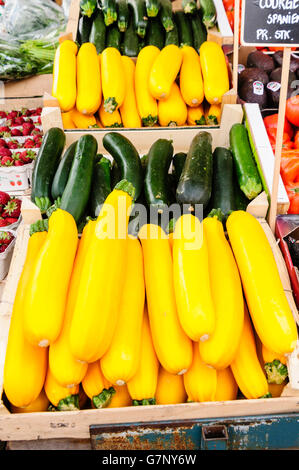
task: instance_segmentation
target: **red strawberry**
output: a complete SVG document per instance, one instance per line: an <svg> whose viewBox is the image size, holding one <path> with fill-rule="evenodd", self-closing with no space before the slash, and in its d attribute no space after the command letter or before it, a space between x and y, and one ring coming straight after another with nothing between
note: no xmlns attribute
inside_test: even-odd
<svg viewBox="0 0 299 470"><path fill-rule="evenodd" d="M19 129L14 128L12 129L11 130L11 135L14 136L22 136L23 134L21 130Z"/></svg>
<svg viewBox="0 0 299 470"><path fill-rule="evenodd" d="M0 157L10 157L12 156L12 152L8 148L4 147L0 147Z"/></svg>
<svg viewBox="0 0 299 470"><path fill-rule="evenodd" d="M8 119L12 119L16 118L19 114L19 112L17 111L12 111L8 113L7 116Z"/></svg>
<svg viewBox="0 0 299 470"><path fill-rule="evenodd" d="M21 200L17 198L12 197L8 202L4 208L4 210L2 214L2 217L7 217L18 218L20 214L21 208Z"/></svg>
<svg viewBox="0 0 299 470"><path fill-rule="evenodd" d="M24 162L20 161L22 160L16 159L14 162L14 166L23 166L24 164Z"/></svg>
<svg viewBox="0 0 299 470"><path fill-rule="evenodd" d="M10 224L7 223L7 220L3 218L0 218L0 227L5 227Z"/></svg>
<svg viewBox="0 0 299 470"><path fill-rule="evenodd" d="M7 117L7 113L4 111L0 111L0 119L5 119Z"/></svg>
<svg viewBox="0 0 299 470"><path fill-rule="evenodd" d="M42 134L41 130L36 127L33 127L35 128L31 131L31 135L35 136L33 135L41 136Z"/></svg>
<svg viewBox="0 0 299 470"><path fill-rule="evenodd" d="M5 156L1 158L1 165L4 166L12 166L14 162L14 161L11 157L7 156Z"/></svg>
<svg viewBox="0 0 299 470"><path fill-rule="evenodd" d="M9 244L14 238L13 234L9 232L5 231L0 231L0 245L6 244L4 245L8 246Z"/></svg>
<svg viewBox="0 0 299 470"><path fill-rule="evenodd" d="M9 127L5 126L0 126L0 134L7 133L11 132L10 131Z"/></svg>
<svg viewBox="0 0 299 470"><path fill-rule="evenodd" d="M7 145L9 149L17 149L19 148L19 144L18 141L14 140L12 140L8 142Z"/></svg>
<svg viewBox="0 0 299 470"><path fill-rule="evenodd" d="M0 245L0 253L6 252L5 251L8 246L7 244L4 244Z"/></svg>
<svg viewBox="0 0 299 470"><path fill-rule="evenodd" d="M24 163L28 163L35 159L36 155L32 150L26 150L20 153L20 158Z"/></svg>
<svg viewBox="0 0 299 470"><path fill-rule="evenodd" d="M26 139L24 144L23 147L26 148L33 148L35 147L35 143L33 139L29 138L27 139Z"/></svg>
<svg viewBox="0 0 299 470"><path fill-rule="evenodd" d="M41 124L41 116L39 116L37 120L38 123Z"/></svg>
<svg viewBox="0 0 299 470"><path fill-rule="evenodd" d="M7 143L4 139L0 138L0 147L7 147Z"/></svg>
<svg viewBox="0 0 299 470"><path fill-rule="evenodd" d="M0 205L6 205L10 199L10 195L8 193L1 191L0 192Z"/></svg>
<svg viewBox="0 0 299 470"><path fill-rule="evenodd" d="M9 225L16 223L18 220L18 218L7 217L5 220L9 223Z"/></svg>
<svg viewBox="0 0 299 470"><path fill-rule="evenodd" d="M29 109L24 107L24 108L21 109L21 115L26 117L30 115L30 111Z"/></svg>
<svg viewBox="0 0 299 470"><path fill-rule="evenodd" d="M15 118L14 121L15 125L20 126L24 123L24 118L25 117L19 116Z"/></svg>

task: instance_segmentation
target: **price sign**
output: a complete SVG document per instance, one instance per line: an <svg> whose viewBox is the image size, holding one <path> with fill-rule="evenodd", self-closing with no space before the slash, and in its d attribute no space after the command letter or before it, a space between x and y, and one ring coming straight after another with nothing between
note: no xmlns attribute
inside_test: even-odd
<svg viewBox="0 0 299 470"><path fill-rule="evenodd" d="M299 42L299 0L242 0L242 7L241 43L247 46L276 46L291 47L298 46Z"/></svg>

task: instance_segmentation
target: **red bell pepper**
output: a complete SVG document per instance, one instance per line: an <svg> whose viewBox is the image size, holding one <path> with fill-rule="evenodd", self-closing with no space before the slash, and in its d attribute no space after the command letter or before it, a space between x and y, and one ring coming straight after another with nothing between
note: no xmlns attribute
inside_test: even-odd
<svg viewBox="0 0 299 470"><path fill-rule="evenodd" d="M285 185L290 184L288 183L298 182L299 180L299 160L298 156L292 156L290 157L283 157L281 160L281 165L280 170L281 176Z"/></svg>
<svg viewBox="0 0 299 470"><path fill-rule="evenodd" d="M286 117L290 123L292 123L294 126L299 127L299 95L297 95L289 98L286 103Z"/></svg>
<svg viewBox="0 0 299 470"><path fill-rule="evenodd" d="M278 114L272 114L274 115L267 116L263 119L268 135L270 131L273 136L273 131L276 139L277 129ZM284 129L284 133L287 133L289 136L289 140L291 140L293 136L293 130L292 126L289 121L285 117Z"/></svg>
<svg viewBox="0 0 299 470"><path fill-rule="evenodd" d="M290 203L290 208L289 206L288 213L291 214L299 214L299 183L297 182L293 182L285 186Z"/></svg>

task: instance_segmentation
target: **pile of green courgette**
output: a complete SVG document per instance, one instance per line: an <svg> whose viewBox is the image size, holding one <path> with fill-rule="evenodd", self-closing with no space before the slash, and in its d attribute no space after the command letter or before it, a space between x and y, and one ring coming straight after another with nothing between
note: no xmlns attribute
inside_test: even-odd
<svg viewBox="0 0 299 470"><path fill-rule="evenodd" d="M96 218L105 199L119 181L126 180L134 187L134 202L143 204L153 215L155 210L158 217L173 204L177 203L186 211L195 213L195 205L201 204L203 208L203 215L213 214L225 222L228 215L234 210L245 209L250 201L262 191L262 183L254 159L250 145L246 128L241 124L234 124L230 131L230 149L218 147L212 152L212 138L210 133L205 131L198 132L192 141L187 152L174 153L172 141L162 138L158 139L154 142L145 156L141 157L131 141L120 133L111 131L103 136L103 145L110 158L97 153L98 147L96 139L90 134L83 135L63 152L65 141L65 134L60 128L52 128L44 135L43 142L36 159L33 175L31 200L41 209L41 213L48 216L58 207L71 213L81 230L89 218ZM129 223L130 233L136 233L141 226L137 211Z"/></svg>
<svg viewBox="0 0 299 470"><path fill-rule="evenodd" d="M194 0L182 0L182 10L173 12L171 0L81 0L81 13L78 26L77 41L80 45L88 41L95 45L98 53L102 52L105 47L116 47L122 54L132 57L136 57L143 46L148 45L154 45L161 49L166 45L171 44L192 46L198 50L200 46L207 38L207 28L213 27L216 22L216 12L213 0L200 0L198 7Z"/></svg>

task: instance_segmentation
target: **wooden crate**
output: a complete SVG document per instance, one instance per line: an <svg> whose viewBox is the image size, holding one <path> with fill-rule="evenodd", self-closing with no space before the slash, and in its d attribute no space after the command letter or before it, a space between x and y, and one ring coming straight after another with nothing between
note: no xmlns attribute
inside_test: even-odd
<svg viewBox="0 0 299 470"><path fill-rule="evenodd" d="M0 401L0 441L23 441L35 441L39 439L51 442L52 439L60 439L64 442L75 439L82 443L86 443L90 437L90 426L99 424L144 423L212 418L246 416L263 414L268 415L279 413L290 413L299 411L298 397L292 387L285 387L284 396L279 398L249 400L243 399L224 402L189 403L175 405L155 405L140 407L128 407L116 409L104 409L100 410L90 409L68 412L48 412L24 414L11 414L4 403ZM3 375L6 349L11 315L18 281L24 264L29 236L29 224L41 218L40 210L27 198L22 205L23 222L20 227L10 268L0 305L0 398L3 392ZM146 151L156 138L164 137L172 139L175 151L186 151L193 136L197 133L199 129L188 129L175 131L169 129L157 131L152 130L135 132L128 130L121 131L133 142L139 152ZM284 261L275 239L264 217L267 203L262 193L257 204L252 203L247 209L258 218L269 240L279 271L283 286L296 322L299 323L298 312L293 298L288 275ZM227 116L227 122L221 129L210 129L213 139L213 146L228 146L228 131L233 122L242 122L243 114L241 105L233 105L226 108ZM100 153L106 154L102 144L103 131L91 130L92 134L97 138ZM79 131L66 133L66 145L68 146L83 134Z"/></svg>

